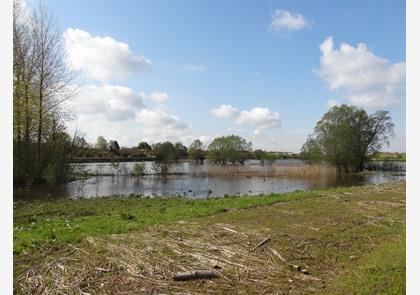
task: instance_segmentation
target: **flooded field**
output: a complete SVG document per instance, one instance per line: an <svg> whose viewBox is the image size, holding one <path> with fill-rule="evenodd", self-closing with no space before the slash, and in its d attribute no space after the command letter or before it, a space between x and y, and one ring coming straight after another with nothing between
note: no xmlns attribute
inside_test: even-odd
<svg viewBox="0 0 420 295"><path fill-rule="evenodd" d="M154 174L151 162L145 162L147 176L133 176L133 168L136 163L130 162L122 162L117 164L105 163L73 164L75 169L81 171L85 174L85 178L67 183L53 189L42 189L27 191L15 191L14 199L74 198L87 198L114 195L127 195L134 194L148 196L184 196L190 198L221 197L228 195L252 195L287 192L298 190L307 190L317 188L386 183L391 181L405 179L405 163L400 164L398 171L373 171L360 175L336 176L334 168L318 165L309 165L300 160L279 160L269 165L261 165L259 161L247 161L244 166L214 165L206 162L202 165L193 163L189 161L183 161L172 165L168 176L164 177Z"/></svg>

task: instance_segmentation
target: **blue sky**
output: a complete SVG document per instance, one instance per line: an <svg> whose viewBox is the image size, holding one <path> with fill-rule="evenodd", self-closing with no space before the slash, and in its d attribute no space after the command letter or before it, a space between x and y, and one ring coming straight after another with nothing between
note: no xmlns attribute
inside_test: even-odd
<svg viewBox="0 0 420 295"><path fill-rule="evenodd" d="M297 152L316 122L334 104L346 103L361 106L372 112L380 108L389 110L396 125L396 136L388 150L405 152L405 1L165 1L42 1L58 19L65 38L69 68L78 73L79 95L68 106L74 110L77 119L69 123L70 128L77 126L91 142L99 135L118 140L122 145L133 145L141 141L181 140L187 144L197 137L207 142L217 135L238 134L253 142L254 148ZM28 1L30 7L37 3ZM324 52L319 48L324 43Z"/></svg>

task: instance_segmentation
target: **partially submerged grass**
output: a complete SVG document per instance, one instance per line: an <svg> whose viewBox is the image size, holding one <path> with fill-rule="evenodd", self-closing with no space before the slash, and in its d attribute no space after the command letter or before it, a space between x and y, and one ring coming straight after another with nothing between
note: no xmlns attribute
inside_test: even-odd
<svg viewBox="0 0 420 295"><path fill-rule="evenodd" d="M155 199L143 200L134 198L124 205L118 205L117 199L105 201L115 205L115 211L109 215L108 205L103 207L93 201L82 200L80 209L85 207L103 216L111 216L114 225L116 215L127 224L139 219L140 207L150 203L150 217L159 210L159 200L173 207L168 216L162 224L158 219L129 233L114 235L98 234L85 228L86 238L67 244L44 240L41 248L27 249L14 256L15 293L22 294L239 294L404 294L405 258L405 183L394 183L385 185L334 189L257 197L248 197L195 201L177 199L173 201ZM174 282L170 277L177 271L212 269L218 273L218 279L183 282ZM77 202L63 201L55 207L51 204L32 204L36 214L57 215L65 209L72 210ZM23 219L31 210L27 204L15 209ZM254 251L255 246L268 237L269 241ZM73 212L73 219L82 218L77 209ZM195 209L202 213L195 216Z"/></svg>
<svg viewBox="0 0 420 295"><path fill-rule="evenodd" d="M336 170L333 166L315 164L309 165L310 164L296 165L280 165L273 163L275 164L255 165L218 165L210 166L207 171L195 172L192 175L201 176L240 176L263 177L281 177L296 178L294 177L303 178L318 178L323 175L336 175Z"/></svg>

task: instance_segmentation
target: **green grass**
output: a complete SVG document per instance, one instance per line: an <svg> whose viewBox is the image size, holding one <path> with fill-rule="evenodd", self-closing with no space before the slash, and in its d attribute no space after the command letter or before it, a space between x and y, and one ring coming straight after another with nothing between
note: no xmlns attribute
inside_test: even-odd
<svg viewBox="0 0 420 295"><path fill-rule="evenodd" d="M405 294L405 182L398 182L381 185L331 189L253 197L230 197L217 199L191 200L180 198L110 198L21 203L15 203L15 217L14 290L16 294L78 294L82 291L91 294L121 294L176 293L180 291L191 294L213 293L218 294L273 294L278 293L311 294ZM171 277L174 272L198 269L214 269L217 264L219 279L207 281L174 282ZM254 247L269 236L271 241L254 251ZM309 274L300 273L294 266L309 270Z"/></svg>
<svg viewBox="0 0 420 295"><path fill-rule="evenodd" d="M234 209L241 209L267 205L277 202L307 198L316 196L322 191L300 192L259 196L229 197L198 200L190 200L183 198L142 198L133 196L129 197L113 197L90 199L22 202L14 203L14 253L17 254L26 249L39 246L46 243L77 243L84 237L123 233L139 229L150 225L167 223L173 221L209 215Z"/></svg>
<svg viewBox="0 0 420 295"><path fill-rule="evenodd" d="M351 270L350 274L337 281L335 288L337 294L396 294L405 294L405 282L406 278L405 259L405 243L403 239L400 241L389 241L379 247L370 253L366 254L359 265Z"/></svg>

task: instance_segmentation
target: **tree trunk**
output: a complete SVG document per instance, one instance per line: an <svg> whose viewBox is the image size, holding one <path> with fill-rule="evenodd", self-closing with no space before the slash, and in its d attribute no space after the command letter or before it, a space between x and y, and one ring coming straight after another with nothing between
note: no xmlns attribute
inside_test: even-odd
<svg viewBox="0 0 420 295"><path fill-rule="evenodd" d="M43 76L42 78L43 73L43 69L41 67L41 73L39 89L39 103L38 118L38 122L37 143L37 147L36 160L37 160L36 164L37 180L40 181L41 179L41 146L43 118L42 113L43 115Z"/></svg>

